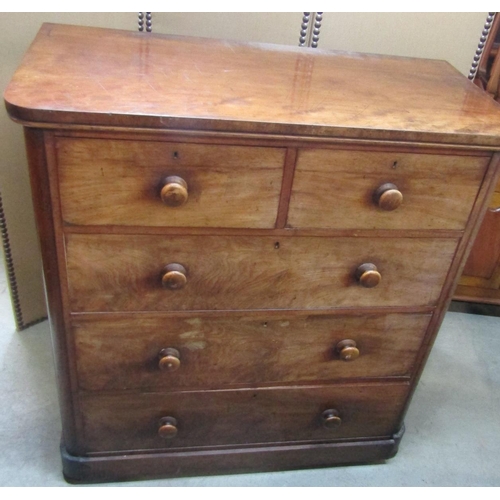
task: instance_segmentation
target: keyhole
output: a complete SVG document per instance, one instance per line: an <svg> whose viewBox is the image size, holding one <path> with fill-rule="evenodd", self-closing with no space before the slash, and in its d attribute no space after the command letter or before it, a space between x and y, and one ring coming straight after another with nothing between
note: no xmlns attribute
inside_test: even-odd
<svg viewBox="0 0 500 500"><path fill-rule="evenodd" d="M177 151L174 151L173 156L174 159L178 159L179 157L179 155Z"/></svg>
<svg viewBox="0 0 500 500"><path fill-rule="evenodd" d="M280 247L280 243L278 242L276 242L274 246L275 249L279 249Z"/></svg>

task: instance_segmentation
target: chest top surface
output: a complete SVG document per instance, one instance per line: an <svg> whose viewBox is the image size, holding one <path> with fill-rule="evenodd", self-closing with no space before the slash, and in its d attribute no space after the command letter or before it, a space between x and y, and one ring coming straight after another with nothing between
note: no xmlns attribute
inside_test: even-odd
<svg viewBox="0 0 500 500"><path fill-rule="evenodd" d="M500 106L444 61L360 54L264 44L173 36L44 23L4 95L10 116L20 122L48 126L68 124L165 129L216 130L227 132L257 133L420 141L500 147Z"/></svg>

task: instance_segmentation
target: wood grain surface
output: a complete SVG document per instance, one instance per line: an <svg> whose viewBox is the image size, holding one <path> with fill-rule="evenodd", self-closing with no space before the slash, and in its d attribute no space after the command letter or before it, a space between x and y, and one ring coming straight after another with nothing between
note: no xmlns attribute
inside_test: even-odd
<svg viewBox="0 0 500 500"><path fill-rule="evenodd" d="M417 229L464 229L490 159L486 157L449 156L395 152L369 152L320 149L300 149L298 154L287 225L293 227L390 229L398 230ZM385 211L378 207L374 200L374 194L380 186L387 183L395 184L403 196L403 204L393 211Z"/></svg>
<svg viewBox="0 0 500 500"><path fill-rule="evenodd" d="M408 376L430 320L430 314L404 314L376 315L359 312L357 316L312 316L294 317L284 314L279 317L262 314L258 317L237 316L217 317L195 316L182 318L163 315L108 314L104 316L80 315L72 317L72 331L76 347L79 386L84 390L117 390L138 389L175 390L180 388L203 389L269 384L324 382L357 377L364 378L399 376ZM180 367L171 373L159 370L159 352L170 347L180 352ZM334 347L344 339L354 339L361 355L354 361L343 361Z"/></svg>
<svg viewBox="0 0 500 500"><path fill-rule="evenodd" d="M252 309L317 309L341 307L400 306L434 305L438 298L458 241L451 239L359 238L269 237L178 236L104 235L66 234L66 251L71 311L149 311ZM161 285L161 272L168 263L180 263L187 269L187 285L179 290L166 290ZM382 277L380 285L370 289L362 288L354 278L357 266L369 261L376 265Z"/></svg>
<svg viewBox="0 0 500 500"><path fill-rule="evenodd" d="M246 227L257 228L274 227L277 215L285 153L285 148L250 147L144 141L58 138L56 144L63 220L67 223L85 225L111 224L120 225L215 227ZM162 203L160 193L162 181L169 176L179 176L187 182L189 196L186 204L179 207L169 207Z"/></svg>
<svg viewBox="0 0 500 500"><path fill-rule="evenodd" d="M361 54L253 43L173 36L63 25L44 24L4 94L10 116L18 121L79 125L191 129L397 140L500 146L500 107L470 81L444 61Z"/></svg>
<svg viewBox="0 0 500 500"><path fill-rule="evenodd" d="M43 130L31 129L24 130L28 163L30 174L31 193L34 207L38 234L43 265L44 281L51 332L62 428L62 441L67 450L71 453L79 452L77 445L78 430L75 424L75 414L79 412L75 407L76 380L77 376L71 349L72 343L66 321L67 317L67 310L64 306L65 287L59 264L61 256L58 251L57 242L62 240L58 224L59 219L54 212L57 207L53 207L51 198L52 193L47 166L50 162L46 154L45 144L47 139Z"/></svg>
<svg viewBox="0 0 500 500"><path fill-rule="evenodd" d="M291 389L254 389L235 391L214 391L179 393L120 394L101 396L87 394L81 398L83 426L85 430L85 444L88 452L189 447L200 447L214 445L232 445L270 442L325 441L357 437L380 437L393 435L400 427L400 413L405 401L408 390L407 384L386 384L356 385L352 384L326 387L310 387ZM158 437L158 422L163 416L173 416L177 421L178 433L174 439L166 440ZM321 412L334 407L342 418L342 425L336 429L327 429L322 426Z"/></svg>
<svg viewBox="0 0 500 500"><path fill-rule="evenodd" d="M351 441L347 440L313 445L307 442L302 444L259 445L236 448L205 449L190 451L182 449L153 452L146 450L129 454L109 454L104 458L101 453L85 457L70 455L63 447L61 451L64 477L68 482L77 484L111 482L142 479L165 478L199 475L203 476L219 474L241 474L255 472L271 472L302 469L331 467L336 465L380 463L395 456L404 433L403 427L400 432L388 438Z"/></svg>

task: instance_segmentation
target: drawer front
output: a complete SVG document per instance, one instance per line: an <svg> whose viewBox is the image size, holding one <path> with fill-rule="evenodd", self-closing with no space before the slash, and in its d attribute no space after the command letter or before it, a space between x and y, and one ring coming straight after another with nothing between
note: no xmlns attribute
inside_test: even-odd
<svg viewBox="0 0 500 500"><path fill-rule="evenodd" d="M213 391L163 394L159 393L103 396L82 396L80 400L86 452L193 447L296 441L324 441L360 437L390 436L399 429L401 415L408 391L408 386L404 384L373 385L368 386L350 385L327 387L310 387L299 389L252 389L237 391ZM165 417L174 418L177 432L170 440L158 436L160 420ZM325 427L323 413L327 410L335 410L340 421L340 427Z"/></svg>
<svg viewBox="0 0 500 500"><path fill-rule="evenodd" d="M71 310L76 311L147 311L265 309L324 309L341 307L394 306L435 306L457 244L455 239L383 238L261 237L106 235L67 234L66 252ZM374 263L381 277L380 285L366 289L356 280L356 271L363 263ZM182 265L184 272L171 268L171 264ZM162 281L172 288L162 287Z"/></svg>
<svg viewBox="0 0 500 500"><path fill-rule="evenodd" d="M450 156L422 154L365 152L313 149L299 150L287 223L291 227L390 229L447 229L460 230L464 228L489 161L489 157ZM378 188L391 183L398 189L382 189L377 193ZM402 194L402 203L398 206L399 201L397 190Z"/></svg>
<svg viewBox="0 0 500 500"><path fill-rule="evenodd" d="M65 223L83 225L117 225L272 228L275 224L280 193L285 150L276 148L189 144L161 142L58 138L57 143L57 157L59 174L62 215ZM174 207L164 203L161 196L165 178L173 176L182 178L187 185L179 189L179 181L165 183L177 188L177 198L167 186L163 192L166 203L181 204Z"/></svg>
<svg viewBox="0 0 500 500"><path fill-rule="evenodd" d="M111 315L99 319L77 316L72 319L72 331L75 340L79 385L83 390L109 390L140 389L175 390L180 388L207 389L277 383L311 383L315 381L330 381L358 377L409 376L431 315L390 314L384 315L279 317L262 315L258 317L191 317Z"/></svg>

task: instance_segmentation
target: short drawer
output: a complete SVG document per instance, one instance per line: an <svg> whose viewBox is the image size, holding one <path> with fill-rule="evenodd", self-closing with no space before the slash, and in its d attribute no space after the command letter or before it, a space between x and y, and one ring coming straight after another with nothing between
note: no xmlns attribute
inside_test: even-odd
<svg viewBox="0 0 500 500"><path fill-rule="evenodd" d="M272 309L325 309L343 307L393 306L435 306L457 245L456 239L392 238L262 237L231 236L92 235L72 233L66 235L66 255L71 310L75 312L122 311L170 311ZM357 279L357 272L366 262L376 267L376 272L368 272L366 276L381 275L379 286L364 288Z"/></svg>
<svg viewBox="0 0 500 500"><path fill-rule="evenodd" d="M80 400L82 414L85 452L194 447L279 442L318 441L329 441L347 438L381 437L390 436L399 430L402 414L409 387L405 384L354 385L308 387L300 389L251 389L235 391L213 391L182 393L157 393L101 396L81 395Z"/></svg>
<svg viewBox="0 0 500 500"><path fill-rule="evenodd" d="M175 143L148 141L58 138L56 144L62 215L66 224L89 225L227 227L272 228L275 224L280 193L285 150L277 148Z"/></svg>
<svg viewBox="0 0 500 500"><path fill-rule="evenodd" d="M301 317L268 315L223 317L210 315L187 317L156 315L109 314L102 318L79 315L72 318L72 328L76 352L79 387L85 390L113 390L136 389L146 390L209 389L268 384L294 384L339 380L358 377L367 378L396 376L409 377L430 319L430 314L416 314L367 315L361 313L357 315L343 316L305 316Z"/></svg>
<svg viewBox="0 0 500 500"><path fill-rule="evenodd" d="M452 156L429 154L371 152L319 149L304 149L299 151L295 173L287 223L290 227L389 229L439 229L462 230L467 221L489 161L490 157Z"/></svg>

